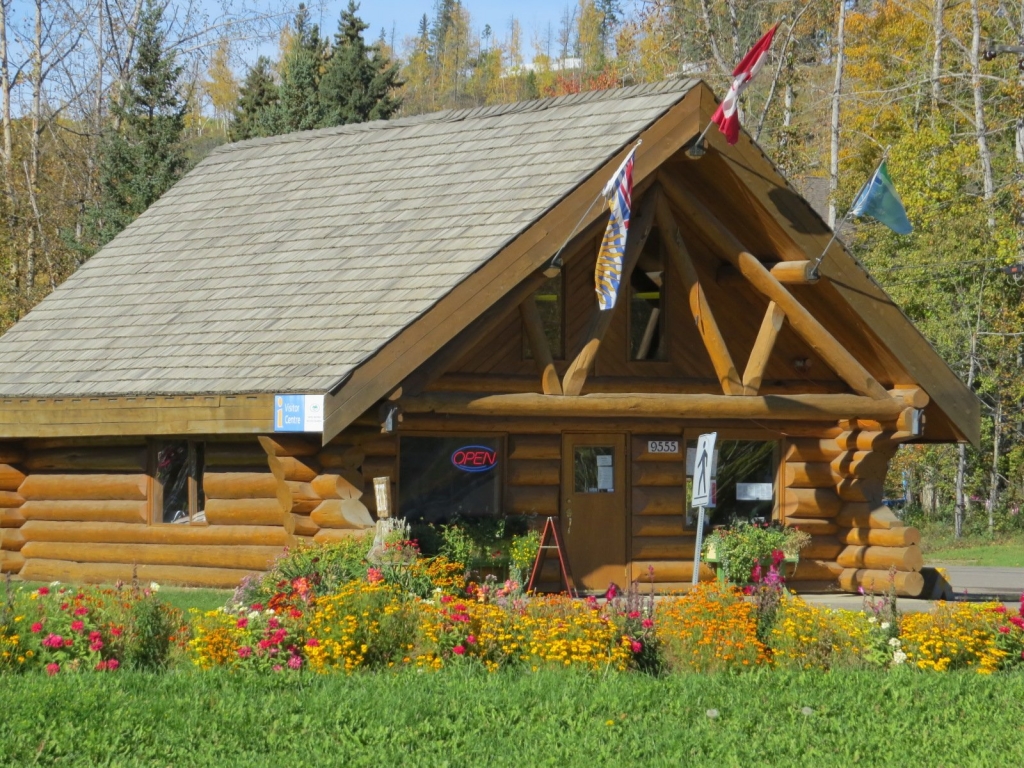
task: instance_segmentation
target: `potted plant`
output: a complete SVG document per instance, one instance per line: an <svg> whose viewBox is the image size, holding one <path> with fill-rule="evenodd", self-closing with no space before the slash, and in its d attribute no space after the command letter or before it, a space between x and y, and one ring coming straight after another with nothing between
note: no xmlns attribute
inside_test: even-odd
<svg viewBox="0 0 1024 768"><path fill-rule="evenodd" d="M795 565L801 550L810 543L810 535L793 527L785 527L775 523L761 525L741 521L730 528L716 528L704 542L702 554L706 561L715 565L719 578L742 586L749 582L755 565L760 564L767 568L772 562L773 552L782 551L785 563Z"/></svg>

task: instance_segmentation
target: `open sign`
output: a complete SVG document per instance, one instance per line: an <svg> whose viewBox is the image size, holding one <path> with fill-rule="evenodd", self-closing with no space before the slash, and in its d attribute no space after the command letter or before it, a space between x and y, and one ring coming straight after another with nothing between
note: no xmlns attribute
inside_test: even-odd
<svg viewBox="0 0 1024 768"><path fill-rule="evenodd" d="M482 446L465 446L454 451L451 457L452 464L460 470L470 472L483 472L493 469L497 463L497 450Z"/></svg>

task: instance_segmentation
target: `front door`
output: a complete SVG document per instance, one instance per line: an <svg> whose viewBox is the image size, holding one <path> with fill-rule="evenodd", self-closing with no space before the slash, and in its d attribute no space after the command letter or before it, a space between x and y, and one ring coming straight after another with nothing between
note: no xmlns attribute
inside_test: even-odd
<svg viewBox="0 0 1024 768"><path fill-rule="evenodd" d="M622 434L564 434L562 450L563 463L562 482L563 504L561 518L563 535L571 572L578 589L604 592L612 581L624 588L628 582L626 551L626 436Z"/></svg>

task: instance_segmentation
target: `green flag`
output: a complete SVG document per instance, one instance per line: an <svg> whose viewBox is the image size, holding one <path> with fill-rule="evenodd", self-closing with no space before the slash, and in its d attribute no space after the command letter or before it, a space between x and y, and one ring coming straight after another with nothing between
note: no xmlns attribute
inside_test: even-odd
<svg viewBox="0 0 1024 768"><path fill-rule="evenodd" d="M850 210L850 216L871 216L898 234L910 234L913 229L908 219L903 205L888 173L885 161L883 161L867 184L860 190Z"/></svg>

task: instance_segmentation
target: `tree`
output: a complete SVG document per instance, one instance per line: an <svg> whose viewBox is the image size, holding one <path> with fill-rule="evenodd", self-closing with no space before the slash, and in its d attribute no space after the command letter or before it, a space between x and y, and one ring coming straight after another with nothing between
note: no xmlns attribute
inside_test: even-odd
<svg viewBox="0 0 1024 768"><path fill-rule="evenodd" d="M398 77L399 66L384 54L379 43L367 47L362 34L369 26L356 15L359 7L355 0L350 0L347 9L342 11L335 43L319 86L321 126L330 126L390 118L398 109L402 101L394 94L402 84Z"/></svg>
<svg viewBox="0 0 1024 768"><path fill-rule="evenodd" d="M273 111L278 103L278 90L273 78L270 59L261 55L247 71L245 80L239 91L237 106L230 129L230 138L235 141L256 137L270 135L272 131Z"/></svg>
<svg viewBox="0 0 1024 768"><path fill-rule="evenodd" d="M235 106L239 99L239 87L230 66L230 42L225 38L219 42L211 58L207 73L210 79L202 84L210 100L216 117L220 123L222 130L226 133L228 129L228 124Z"/></svg>
<svg viewBox="0 0 1024 768"><path fill-rule="evenodd" d="M136 59L124 89L112 106L112 111L119 120L120 129L111 131L104 137L100 169L100 196L97 205L87 212L87 237L83 248L95 250L108 242L153 203L186 172L187 160L182 139L186 106L179 93L178 86L183 68L177 64L175 53L165 50L162 7L153 0L147 0L139 22Z"/></svg>
<svg viewBox="0 0 1024 768"><path fill-rule="evenodd" d="M308 9L301 3L296 15L294 31L287 50L281 62L281 80L279 90L279 101L275 110L276 119L272 121L274 134L317 128L323 123L323 113L318 94L322 71L326 58L326 41L321 38L318 26L310 23Z"/></svg>

